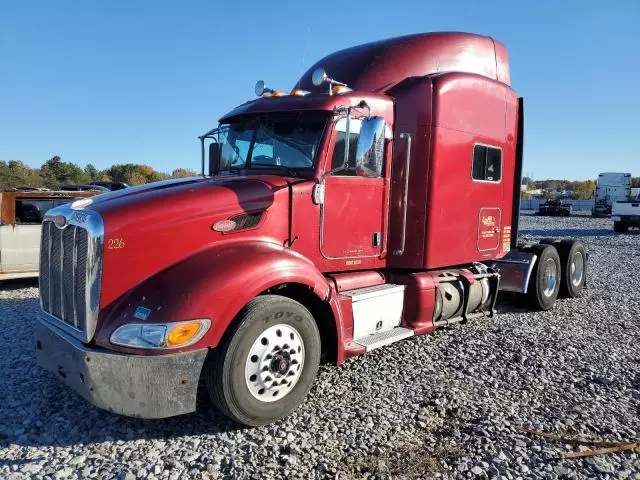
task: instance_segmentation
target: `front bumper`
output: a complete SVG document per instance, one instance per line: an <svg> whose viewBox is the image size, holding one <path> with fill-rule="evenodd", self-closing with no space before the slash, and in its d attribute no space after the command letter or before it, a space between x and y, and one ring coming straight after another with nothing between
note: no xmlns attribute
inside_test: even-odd
<svg viewBox="0 0 640 480"><path fill-rule="evenodd" d="M95 406L123 415L142 418L163 418L188 413L195 411L199 379L208 349L204 349L188 352L149 356L123 354L101 349L92 349L40 318L35 327L36 356L38 364L56 375L61 380Z"/></svg>

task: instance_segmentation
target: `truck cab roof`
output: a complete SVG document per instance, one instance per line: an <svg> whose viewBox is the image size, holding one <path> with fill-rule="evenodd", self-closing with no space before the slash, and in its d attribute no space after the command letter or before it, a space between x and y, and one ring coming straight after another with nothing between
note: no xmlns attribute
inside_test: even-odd
<svg viewBox="0 0 640 480"><path fill-rule="evenodd" d="M391 99L387 94L396 86L407 79L450 72L470 73L489 78L510 86L510 76L507 50L502 44L490 37L475 34L458 32L431 32L392 38L360 45L333 53L316 62L296 83L294 88L309 92L306 96L290 95L266 96L244 103L222 117L221 122L245 114L314 110L331 111L336 106L345 104L348 98L355 106L365 95L368 103L374 98ZM343 94L329 95L327 83L317 86L312 83L313 71L321 67L334 79L347 85L353 91Z"/></svg>
<svg viewBox="0 0 640 480"><path fill-rule="evenodd" d="M247 115L293 112L302 111L321 111L332 112L335 107L356 105L364 98L362 92L349 92L343 94L329 95L326 93L318 93L305 96L299 96L291 95L276 97L262 97L244 103L222 117L219 122L224 122L236 117ZM366 94L366 102L372 106L378 101L383 102L391 102L390 97L380 94Z"/></svg>
<svg viewBox="0 0 640 480"><path fill-rule="evenodd" d="M385 93L405 79L453 71L477 74L510 85L510 74L507 50L501 43L490 37L470 33L456 32L428 32L386 39L356 46L335 52L323 58L310 67L297 83L295 87L312 92L326 91L326 85L314 86L312 80L313 71L320 67L324 68L331 77L347 84L352 90Z"/></svg>

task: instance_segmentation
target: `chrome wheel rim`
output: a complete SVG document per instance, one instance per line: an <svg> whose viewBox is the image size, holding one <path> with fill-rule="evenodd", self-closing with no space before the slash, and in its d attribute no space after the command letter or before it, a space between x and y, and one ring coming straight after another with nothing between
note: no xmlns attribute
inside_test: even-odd
<svg viewBox="0 0 640 480"><path fill-rule="evenodd" d="M557 266L555 261L551 257L545 261L543 272L543 284L544 288L543 293L546 297L552 296L556 288L557 280Z"/></svg>
<svg viewBox="0 0 640 480"><path fill-rule="evenodd" d="M583 256L581 252L577 252L572 259L570 267L570 276L573 286L579 286L582 281L584 270L584 260Z"/></svg>
<svg viewBox="0 0 640 480"><path fill-rule="evenodd" d="M270 327L260 334L251 347L245 363L245 379L248 388L253 397L263 402L273 402L279 400L288 394L295 386L299 380L303 369L305 353L303 341L298 331L292 326L285 324L279 324Z"/></svg>

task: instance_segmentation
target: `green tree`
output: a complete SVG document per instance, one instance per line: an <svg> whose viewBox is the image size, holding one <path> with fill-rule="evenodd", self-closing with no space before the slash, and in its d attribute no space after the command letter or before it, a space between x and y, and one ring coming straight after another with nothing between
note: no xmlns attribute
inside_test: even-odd
<svg viewBox="0 0 640 480"><path fill-rule="evenodd" d="M596 182L593 180L586 180L584 181L573 182L572 186L574 193L573 197L576 199L587 199L591 198L596 187Z"/></svg>
<svg viewBox="0 0 640 480"><path fill-rule="evenodd" d="M120 182L125 182L129 184L129 185L133 185L132 180L135 174L140 174L143 178L144 176L139 170L139 166L134 164L114 164L108 171L113 181ZM144 183L144 181L138 181L141 179L139 177L135 179L139 182L134 184Z"/></svg>
<svg viewBox="0 0 640 480"><path fill-rule="evenodd" d="M37 170L32 168L20 161L15 161L0 161L0 190L8 190L22 186L34 186L36 187L43 186L43 180Z"/></svg>
<svg viewBox="0 0 640 480"><path fill-rule="evenodd" d="M189 177L196 176L195 172L191 170L182 168L174 169L171 175L172 178L184 178Z"/></svg>
<svg viewBox="0 0 640 480"><path fill-rule="evenodd" d="M85 183L89 182L89 177L81 167L69 162L63 162L59 156L54 156L43 164L40 170L40 172L46 186L51 188L55 188L62 184L68 183L72 184Z"/></svg>
<svg viewBox="0 0 640 480"><path fill-rule="evenodd" d="M139 171L134 171L128 178L127 183L130 185L139 185L143 184L148 183L148 179L147 178L143 173Z"/></svg>
<svg viewBox="0 0 640 480"><path fill-rule="evenodd" d="M170 176L165 173L155 171L150 165L130 164L121 164L119 165L113 165L108 171L113 181L119 181L128 183L130 185L137 185L145 183L167 179Z"/></svg>
<svg viewBox="0 0 640 480"><path fill-rule="evenodd" d="M87 176L88 177L90 182L99 181L101 174L93 164L90 163L85 166L84 171Z"/></svg>

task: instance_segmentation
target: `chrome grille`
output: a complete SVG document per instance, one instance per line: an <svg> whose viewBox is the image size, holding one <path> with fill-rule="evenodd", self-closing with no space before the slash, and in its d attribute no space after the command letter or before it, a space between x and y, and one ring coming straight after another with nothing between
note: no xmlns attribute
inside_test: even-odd
<svg viewBox="0 0 640 480"><path fill-rule="evenodd" d="M90 215L84 212L77 217L69 207L60 207L47 213L42 229L40 260L40 292L42 309L51 316L62 327L66 329L82 340L89 341L93 336L96 324L100 290L102 245L102 221L97 214ZM52 220L59 211L68 221L63 228L58 228Z"/></svg>

